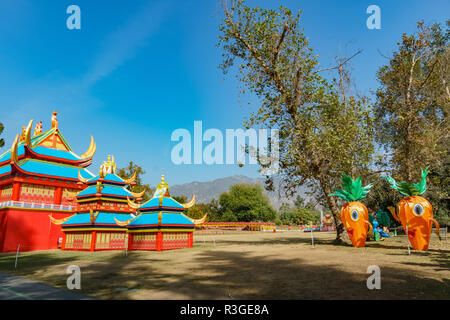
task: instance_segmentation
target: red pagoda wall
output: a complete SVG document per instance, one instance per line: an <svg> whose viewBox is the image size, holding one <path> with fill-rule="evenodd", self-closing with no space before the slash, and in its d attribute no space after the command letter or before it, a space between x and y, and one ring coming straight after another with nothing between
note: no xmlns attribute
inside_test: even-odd
<svg viewBox="0 0 450 320"><path fill-rule="evenodd" d="M154 250L158 251L186 248L193 248L193 232L154 232L150 233L129 233L129 241L128 250Z"/></svg>
<svg viewBox="0 0 450 320"><path fill-rule="evenodd" d="M80 231L66 232L64 240L63 250L80 251L92 251L115 250L123 250L127 248L127 235L125 230L123 231Z"/></svg>
<svg viewBox="0 0 450 320"><path fill-rule="evenodd" d="M48 215L51 214L55 218L59 220L73 214L70 212L66 213L32 210L5 209L0 211L0 251L7 252L16 251L20 243L20 251L27 251L53 249L57 249L59 240L63 237L61 227L50 222Z"/></svg>

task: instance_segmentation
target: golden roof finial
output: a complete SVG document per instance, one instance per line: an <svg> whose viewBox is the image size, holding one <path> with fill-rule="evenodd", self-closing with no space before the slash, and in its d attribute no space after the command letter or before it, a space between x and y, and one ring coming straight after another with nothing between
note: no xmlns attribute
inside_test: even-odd
<svg viewBox="0 0 450 320"><path fill-rule="evenodd" d="M26 132L26 127L24 126L22 126L22 132L20 136L19 142L21 142L25 140Z"/></svg>
<svg viewBox="0 0 450 320"><path fill-rule="evenodd" d="M37 136L41 134L42 132L42 121L40 121L40 122L36 124L34 131L34 136Z"/></svg>
<svg viewBox="0 0 450 320"><path fill-rule="evenodd" d="M51 120L51 127L57 129L58 129L58 121L56 117L57 115L57 111L53 111L52 117Z"/></svg>
<svg viewBox="0 0 450 320"><path fill-rule="evenodd" d="M165 182L164 174L162 174L161 177L161 184L163 185Z"/></svg>

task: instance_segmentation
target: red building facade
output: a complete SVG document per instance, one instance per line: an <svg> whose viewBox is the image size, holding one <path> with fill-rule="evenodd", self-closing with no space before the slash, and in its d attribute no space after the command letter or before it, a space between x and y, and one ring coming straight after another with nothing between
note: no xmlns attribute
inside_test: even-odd
<svg viewBox="0 0 450 320"><path fill-rule="evenodd" d="M28 126L22 128L22 133L17 135L10 149L0 156L0 252L16 251L20 247L20 251L55 249L61 244L62 234L61 227L51 223L50 217L60 219L70 216L76 202L69 196L74 192L78 192L86 186L78 184L80 176L86 179L94 177L86 168L91 163L96 147L92 138L88 150L80 156L76 155L58 128L58 121L54 111L49 131L42 132L42 122L38 123L32 133L33 120L29 122Z"/></svg>

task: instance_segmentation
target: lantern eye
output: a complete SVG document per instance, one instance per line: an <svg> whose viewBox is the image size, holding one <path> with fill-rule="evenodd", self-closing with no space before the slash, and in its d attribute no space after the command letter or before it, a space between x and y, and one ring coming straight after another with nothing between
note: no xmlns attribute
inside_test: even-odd
<svg viewBox="0 0 450 320"><path fill-rule="evenodd" d="M424 212L424 209L422 205L421 204L417 204L414 206L413 213L417 216L422 216Z"/></svg>
<svg viewBox="0 0 450 320"><path fill-rule="evenodd" d="M353 221L357 221L359 217L359 212L357 210L353 210L351 214L351 218Z"/></svg>

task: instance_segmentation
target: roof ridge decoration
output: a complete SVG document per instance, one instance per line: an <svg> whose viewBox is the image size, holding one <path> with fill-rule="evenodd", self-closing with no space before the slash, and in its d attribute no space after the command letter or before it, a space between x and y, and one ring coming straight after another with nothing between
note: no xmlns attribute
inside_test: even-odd
<svg viewBox="0 0 450 320"><path fill-rule="evenodd" d="M51 127L56 129L57 131L58 127L58 121L56 115L57 117L57 111L53 111L53 113L51 119Z"/></svg>
<svg viewBox="0 0 450 320"><path fill-rule="evenodd" d="M83 159L92 158L96 151L96 144L95 144L93 136L91 134L91 139L90 144L86 152L81 155L80 158Z"/></svg>
<svg viewBox="0 0 450 320"><path fill-rule="evenodd" d="M195 219L191 218L186 215L182 214L184 216L187 218L196 225L203 224L206 220L207 216L207 212L203 217L199 219Z"/></svg>
<svg viewBox="0 0 450 320"><path fill-rule="evenodd" d="M33 124L33 120L30 120L27 127L26 128L24 140L24 145L28 145L31 149L32 148L31 137L31 129Z"/></svg>
<svg viewBox="0 0 450 320"><path fill-rule="evenodd" d="M93 225L94 224L99 214L99 212L98 210L96 214L94 214L92 209L90 209L90 221Z"/></svg>
<svg viewBox="0 0 450 320"><path fill-rule="evenodd" d="M116 170L116 164L114 160L114 156L108 155L107 160L108 161L103 161L102 165L100 166L100 170L99 174L102 179L108 174L115 174Z"/></svg>
<svg viewBox="0 0 450 320"><path fill-rule="evenodd" d="M141 204L138 204L134 203L127 195L127 202L130 207L136 210L140 208L141 206Z"/></svg>
<svg viewBox="0 0 450 320"><path fill-rule="evenodd" d="M136 171L135 171L132 176L133 177L131 177L127 179L123 179L126 184L133 184L136 178Z"/></svg>
<svg viewBox="0 0 450 320"><path fill-rule="evenodd" d="M38 135L42 134L42 121L41 121L37 123L35 127L33 137L40 136Z"/></svg>
<svg viewBox="0 0 450 320"><path fill-rule="evenodd" d="M20 136L17 134L11 148L11 158L10 162L13 163L17 163L18 161L17 150Z"/></svg>
<svg viewBox="0 0 450 320"><path fill-rule="evenodd" d="M67 221L71 218L76 215L76 213L72 215L71 216L60 219L53 218L51 215L48 215L50 219L53 224L60 225Z"/></svg>

